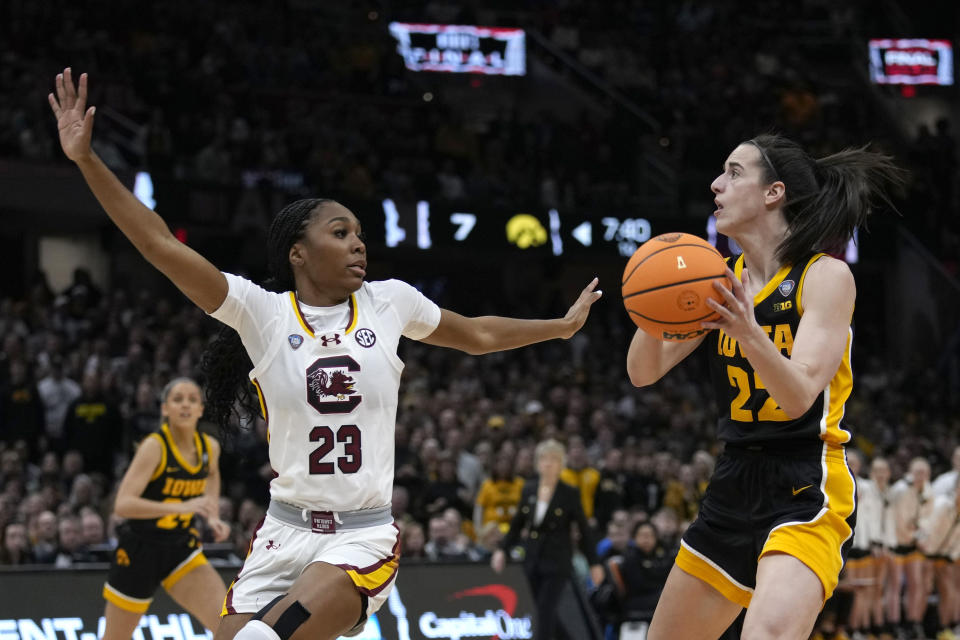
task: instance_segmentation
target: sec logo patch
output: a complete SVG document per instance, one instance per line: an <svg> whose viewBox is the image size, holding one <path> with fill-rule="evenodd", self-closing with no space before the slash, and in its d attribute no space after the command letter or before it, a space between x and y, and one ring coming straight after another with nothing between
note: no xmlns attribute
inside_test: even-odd
<svg viewBox="0 0 960 640"><path fill-rule="evenodd" d="M355 338L358 344L363 347L368 348L373 347L376 341L376 336L374 332L367 328L361 328L356 331Z"/></svg>

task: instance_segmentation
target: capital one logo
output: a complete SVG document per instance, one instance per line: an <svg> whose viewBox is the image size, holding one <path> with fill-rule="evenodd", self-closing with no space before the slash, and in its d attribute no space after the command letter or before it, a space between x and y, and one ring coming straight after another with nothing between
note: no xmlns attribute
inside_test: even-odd
<svg viewBox="0 0 960 640"><path fill-rule="evenodd" d="M490 584L461 591L450 595L451 600L481 596L492 597L500 601L500 607L495 610L487 607L481 615L462 609L457 618L444 618L431 611L426 612L420 616L419 627L422 634L429 638L448 638L452 640L459 640L463 638L480 637L504 640L519 640L532 638L532 620L527 616L514 618L513 614L516 609L517 596L513 588L500 584Z"/></svg>

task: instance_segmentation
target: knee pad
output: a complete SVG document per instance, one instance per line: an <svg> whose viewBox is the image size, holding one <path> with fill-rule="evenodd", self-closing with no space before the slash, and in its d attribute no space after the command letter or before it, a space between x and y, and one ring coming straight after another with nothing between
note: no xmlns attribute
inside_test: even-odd
<svg viewBox="0 0 960 640"><path fill-rule="evenodd" d="M310 617L310 613L298 600L291 603L280 615L272 626L265 623L262 619L286 594L277 597L257 612L237 634L234 640L288 640L293 633Z"/></svg>

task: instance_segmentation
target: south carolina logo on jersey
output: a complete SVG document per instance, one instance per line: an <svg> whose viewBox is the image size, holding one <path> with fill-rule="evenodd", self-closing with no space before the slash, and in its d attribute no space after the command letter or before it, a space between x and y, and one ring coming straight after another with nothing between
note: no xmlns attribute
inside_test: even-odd
<svg viewBox="0 0 960 640"><path fill-rule="evenodd" d="M307 402L322 414L341 413L350 413L363 399L354 388L355 379L349 374L361 370L359 365L351 356L344 355L316 359L306 370Z"/></svg>

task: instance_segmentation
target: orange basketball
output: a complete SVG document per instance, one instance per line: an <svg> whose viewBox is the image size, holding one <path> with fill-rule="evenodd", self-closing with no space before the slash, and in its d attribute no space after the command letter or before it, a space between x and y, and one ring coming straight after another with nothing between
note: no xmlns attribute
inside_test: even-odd
<svg viewBox="0 0 960 640"><path fill-rule="evenodd" d="M687 233L670 233L657 236L644 243L627 262L622 281L622 295L627 312L636 325L658 339L666 341L688 341L706 333L699 323L717 319L718 314L705 303L710 298L723 303L722 296L713 288L713 281L719 281L729 289L731 285L725 274L726 264L720 253L705 240Z"/></svg>

